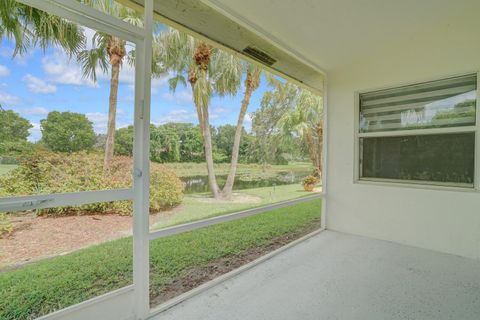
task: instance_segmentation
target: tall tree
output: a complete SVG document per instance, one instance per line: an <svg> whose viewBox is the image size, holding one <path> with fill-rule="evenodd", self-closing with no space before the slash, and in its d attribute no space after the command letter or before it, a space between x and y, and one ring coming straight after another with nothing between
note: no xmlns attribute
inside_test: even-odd
<svg viewBox="0 0 480 320"><path fill-rule="evenodd" d="M29 134L29 129L34 128L29 121L18 114L11 110L4 110L0 105L0 143L18 141L26 141Z"/></svg>
<svg viewBox="0 0 480 320"><path fill-rule="evenodd" d="M39 47L45 51L49 46L57 46L62 48L70 55L76 55L83 47L85 37L81 28L74 23L64 19L26 5L13 0L2 0L0 7L0 38L14 39L15 45L13 56L26 53L30 48Z"/></svg>
<svg viewBox="0 0 480 320"><path fill-rule="evenodd" d="M91 149L95 143L96 137L92 122L83 114L71 112L63 112L53 111L48 114L47 118L40 121L40 125L42 133L42 141L47 147L53 151L66 152L73 152Z"/></svg>
<svg viewBox="0 0 480 320"><path fill-rule="evenodd" d="M114 154L117 104L120 73L122 65L125 60L134 67L135 61L135 49L127 46L127 41L112 35L100 32L96 32L92 38L91 48L81 51L78 55L78 60L82 64L84 77L97 81L97 67L104 73L107 73L110 66L110 83L109 106L106 141L105 144L104 168L108 169ZM141 14L114 1L108 0L83 0L84 3L91 6L96 9L139 27L143 26L144 22ZM156 77L163 74L158 65L154 62L152 69L152 74Z"/></svg>
<svg viewBox="0 0 480 320"><path fill-rule="evenodd" d="M276 154L279 146L291 144L299 139L301 139L312 162L320 175L322 168L323 130L323 107L321 97L299 87L291 83L283 81L271 75L267 76L268 83L271 89L265 92L261 102L261 106L253 115L252 129L255 134L255 148L259 154L256 157L264 163L273 162L272 156Z"/></svg>
<svg viewBox="0 0 480 320"><path fill-rule="evenodd" d="M302 138L311 160L316 169L318 176L321 176L323 169L322 165L323 137L323 116L324 118L322 99L320 96L299 88L298 95L295 104L295 109L290 112L285 113L279 121L279 126L287 137L288 136L296 135Z"/></svg>
<svg viewBox="0 0 480 320"><path fill-rule="evenodd" d="M219 95L236 94L240 85L243 65L239 59L192 37L170 28L156 37L155 42L159 44L158 58L168 70L173 73L173 77L169 80L171 90L175 91L179 82L185 85L189 83L192 93L203 141L210 190L215 198L220 197L220 191L216 179L214 169L212 139L209 118L209 106L211 98L214 93Z"/></svg>
<svg viewBox="0 0 480 320"><path fill-rule="evenodd" d="M238 161L238 155L244 119L250 100L251 94L258 88L260 79L260 69L245 63L235 56L213 47L206 43L173 29L169 27L167 31L161 33L155 40L158 44L158 50L159 59L168 70L173 73L173 77L169 80L171 90L175 91L179 82L186 86L187 80L191 88L203 141L210 190L215 198L231 198L232 189ZM224 189L220 190L216 180L214 169L212 139L209 118L209 105L213 93L220 96L229 95L234 95L238 92L244 71L246 72L245 89L245 94L240 111L237 123L235 139L231 158L232 160L228 179Z"/></svg>
<svg viewBox="0 0 480 320"><path fill-rule="evenodd" d="M248 63L246 64L245 91L241 106L236 128L233 146L232 150L230 167L226 182L222 191L222 197L227 198L231 198L232 194L235 176L238 163L241 135L242 137L244 119L249 105L252 94L258 88L260 84L261 69L258 67Z"/></svg>
<svg viewBox="0 0 480 320"><path fill-rule="evenodd" d="M283 148L285 140L279 129L278 124L281 118L288 112L294 110L294 102L298 93L296 86L287 82L283 82L268 73L267 78L268 85L271 89L265 92L261 101L260 108L255 111L252 116L252 130L255 136L250 152L254 158L265 166L269 163L275 162L277 157Z"/></svg>

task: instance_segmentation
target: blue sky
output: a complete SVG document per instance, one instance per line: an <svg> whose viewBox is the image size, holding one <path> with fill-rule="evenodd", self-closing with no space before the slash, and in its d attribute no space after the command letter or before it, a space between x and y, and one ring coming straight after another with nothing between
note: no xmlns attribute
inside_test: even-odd
<svg viewBox="0 0 480 320"><path fill-rule="evenodd" d="M0 103L4 109L11 109L28 119L34 127L31 131L29 141L38 141L41 137L39 121L45 118L50 111L69 111L83 113L93 122L95 131L99 133L105 133L107 120L109 88L109 74L99 74L97 83L83 78L80 66L74 59L70 59L59 48L50 48L45 52L39 49L32 50L23 56L18 56L12 59L13 43L8 40L2 40L0 48ZM168 89L168 77L152 80L152 88L151 121L155 124L170 122L187 122L198 123L189 87L178 86L177 91L173 93ZM125 63L121 70L118 100L117 128L123 127L133 124L133 102L134 70ZM214 97L211 102L210 109L210 120L213 125L236 124L243 93L243 87L235 97ZM261 87L253 94L248 114L259 108L261 99L267 87L265 79L262 77ZM251 126L251 117L247 115L244 125L249 131ZM84 29L88 39L94 32L89 29Z"/></svg>

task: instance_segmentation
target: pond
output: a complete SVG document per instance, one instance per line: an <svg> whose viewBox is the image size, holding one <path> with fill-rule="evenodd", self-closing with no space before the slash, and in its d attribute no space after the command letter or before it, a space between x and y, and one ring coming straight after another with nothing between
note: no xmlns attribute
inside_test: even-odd
<svg viewBox="0 0 480 320"><path fill-rule="evenodd" d="M244 174L235 176L234 190L239 190L264 187L292 184L301 183L303 178L311 174L311 171L285 171L283 172L279 172L273 175L271 174L262 176L257 174L253 175ZM208 182L208 178L205 174L200 176L189 176L181 178L185 185L185 193L187 194L207 192L209 191ZM227 179L227 175L216 175L218 185L222 187Z"/></svg>

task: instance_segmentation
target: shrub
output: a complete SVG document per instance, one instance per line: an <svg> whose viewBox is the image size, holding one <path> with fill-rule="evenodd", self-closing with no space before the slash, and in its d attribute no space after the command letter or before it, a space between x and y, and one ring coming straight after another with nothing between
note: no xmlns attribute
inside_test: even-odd
<svg viewBox="0 0 480 320"><path fill-rule="evenodd" d="M33 148L33 144L27 141L18 140L16 141L0 141L0 154L2 159L2 164L16 164L15 157L22 154L27 153ZM13 159L11 163L4 162L6 158Z"/></svg>
<svg viewBox="0 0 480 320"><path fill-rule="evenodd" d="M132 156L133 152L133 144L134 130L133 126L128 126L130 127L121 128L116 131L115 135L115 139L114 150L116 155Z"/></svg>
<svg viewBox="0 0 480 320"><path fill-rule="evenodd" d="M319 179L316 177L312 175L308 176L303 179L303 185L313 185L319 182Z"/></svg>
<svg viewBox="0 0 480 320"><path fill-rule="evenodd" d="M9 219L6 213L2 212L0 212L0 236L4 233L9 233L13 231L13 225Z"/></svg>
<svg viewBox="0 0 480 320"><path fill-rule="evenodd" d="M227 163L229 161L229 157L223 153L214 151L212 156L215 163Z"/></svg>
<svg viewBox="0 0 480 320"><path fill-rule="evenodd" d="M43 151L36 151L23 158L19 166L0 179L0 195L7 196L72 192L110 189L127 188L132 187L132 157L115 157L108 172L103 170L103 155L96 153L89 153L83 152L67 154L62 154ZM173 172L159 164L152 163L150 180L151 184L151 197L150 210L153 212L177 205L183 200L183 183ZM131 201L117 201L108 203L97 203L79 206L44 209L40 210L38 214L65 214L106 213L131 214Z"/></svg>

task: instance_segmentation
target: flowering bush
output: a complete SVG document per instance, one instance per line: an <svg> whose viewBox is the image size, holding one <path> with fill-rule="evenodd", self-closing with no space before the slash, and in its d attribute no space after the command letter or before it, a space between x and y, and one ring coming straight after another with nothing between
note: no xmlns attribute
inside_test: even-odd
<svg viewBox="0 0 480 320"><path fill-rule="evenodd" d="M55 153L37 150L22 159L19 166L6 175L0 178L0 196L13 196L72 192L127 188L132 187L132 157L115 157L108 171L103 171L103 155L96 153L88 153L84 152L65 154L67 153ZM150 210L154 212L180 204L183 197L183 184L174 172L159 164L151 163L150 188L151 195ZM44 209L39 210L39 214L73 214L96 213L114 213L127 215L132 213L131 201L115 201L90 204L86 205Z"/></svg>

